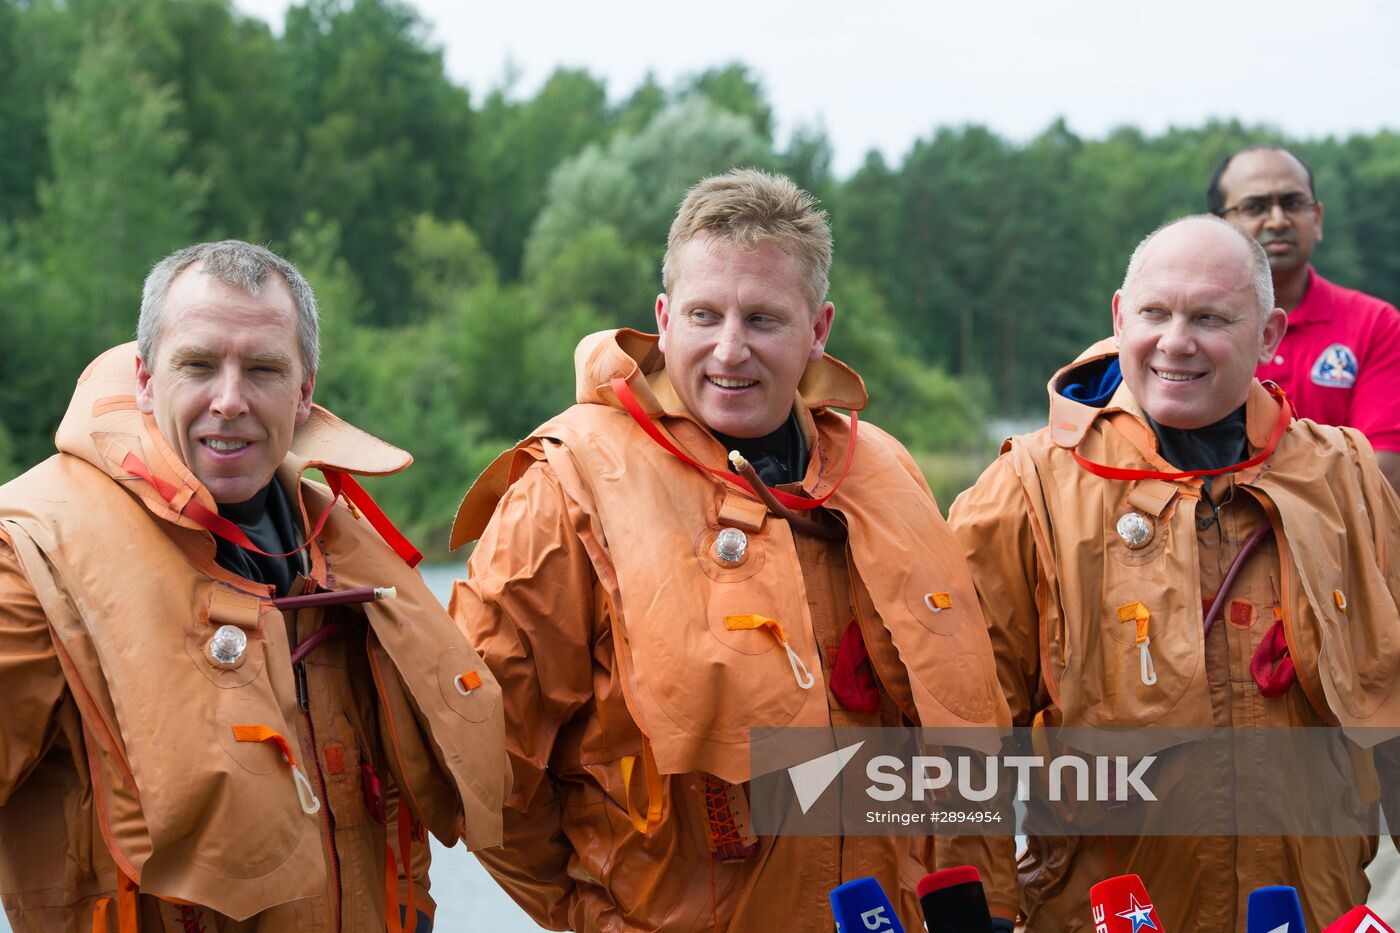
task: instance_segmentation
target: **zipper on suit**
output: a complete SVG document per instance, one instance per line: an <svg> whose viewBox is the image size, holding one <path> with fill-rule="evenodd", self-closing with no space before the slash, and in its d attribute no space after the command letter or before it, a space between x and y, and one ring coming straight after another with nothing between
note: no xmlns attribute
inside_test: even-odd
<svg viewBox="0 0 1400 933"><path fill-rule="evenodd" d="M310 747L308 757L315 765L307 769L315 783L316 792L324 804L320 820L322 835L328 862L330 891L334 919L333 930L340 931L342 924L342 895L338 852L334 840L334 817L327 794L315 729L310 710L308 676L306 671L307 659L303 660L294 667L297 697ZM299 633L300 611L293 611L293 629ZM324 614L314 610L322 615L321 624L325 624Z"/></svg>

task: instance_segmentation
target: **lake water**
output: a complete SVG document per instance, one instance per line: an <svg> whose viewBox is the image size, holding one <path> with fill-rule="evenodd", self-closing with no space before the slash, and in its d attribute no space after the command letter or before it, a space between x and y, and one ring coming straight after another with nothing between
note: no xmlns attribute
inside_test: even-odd
<svg viewBox="0 0 1400 933"><path fill-rule="evenodd" d="M509 898L471 855L460 845L446 850L434 840L431 891L438 903L436 929L445 933L473 929L511 933L541 930ZM1373 887L1370 906L1393 926L1400 920L1400 857L1388 839L1382 840L1381 852L1369 871ZM465 575L462 565L432 565L424 569L424 577L436 595L446 603L453 578ZM8 924L0 915L0 933L12 933Z"/></svg>

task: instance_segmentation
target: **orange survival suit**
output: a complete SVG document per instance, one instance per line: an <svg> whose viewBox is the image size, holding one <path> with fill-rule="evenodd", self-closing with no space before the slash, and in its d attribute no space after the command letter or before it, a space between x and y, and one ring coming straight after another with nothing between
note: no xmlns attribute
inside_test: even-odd
<svg viewBox="0 0 1400 933"><path fill-rule="evenodd" d="M293 593L395 586L396 599L283 612L270 605L271 587L236 576L215 563L215 539L187 514L191 500L218 508L134 402L134 343L108 351L84 372L56 438L59 453L0 489L0 803L0 893L14 931L384 931L410 903L430 915L425 828L449 846L461 835L473 848L500 842L500 803L509 782L499 690L492 676L419 577L355 511L301 476L309 466L374 475L397 472L411 462L409 456L314 407L277 476L306 529L330 508ZM211 654L211 639L226 625L247 640L236 658ZM291 648L334 624L337 630L293 669ZM134 464L149 472L172 496L126 469Z"/></svg>
<svg viewBox="0 0 1400 933"><path fill-rule="evenodd" d="M842 881L873 874L890 894L908 925L920 923L912 888L930 867L932 840L885 837L752 837L747 820L748 729L761 726L1006 725L1006 715L967 566L915 464L897 441L862 423L851 467L825 507L846 529L841 541L803 534L746 494L661 449L620 406L612 380L623 379L650 419L695 460L723 470L725 450L682 406L667 377L655 337L624 330L586 337L576 352L578 403L501 457L476 483L459 510L454 546L481 536L451 606L503 687L515 784L505 815L505 847L479 856L502 885L538 922L552 929L635 930L830 931L832 922L827 893ZM838 482L852 436L852 420L826 407L863 408L865 389L853 371L829 357L806 368L795 409L812 455L800 492L819 499ZM863 712L844 707L829 688L833 660L844 637L864 642L879 686L879 699ZM794 661L769 631L731 628L726 620L746 613L773 619L812 680L804 690ZM743 530L748 552L736 567L715 559L716 535L725 528ZM949 609L931 613L924 598L931 590L947 595Z"/></svg>
<svg viewBox="0 0 1400 933"><path fill-rule="evenodd" d="M1046 725L1198 728L1317 726L1390 727L1400 725L1400 506L1358 431L1292 420L1271 456L1258 465L1212 479L1217 516L1202 495L1204 479L1105 479L1076 463L1072 450L1100 465L1175 472L1158 452L1156 438L1124 383L1101 409L1073 401L1060 390L1117 354L1111 341L1102 341L1051 379L1049 427L1008 441L1001 456L953 506L949 522L966 547L1015 724L1028 727L1039 715ZM1289 884L1299 888L1310 929L1318 929L1367 897L1364 869L1375 853L1375 839L1355 836L1083 836L1030 839L1017 876L1012 839L951 840L938 851L940 865L973 864L982 869L995 914L1025 913L1028 933L1091 931L1089 889L1095 882L1129 871L1141 875L1166 929L1225 933L1243 928L1248 893L1264 885ZM1162 779L1200 800L1233 791L1259 762L1226 762L1221 771L1195 768L1168 749L1161 752ZM1297 680L1276 698L1265 697L1250 668L1261 644L1282 634ZM1365 808L1377 799L1370 753L1338 739L1334 760L1316 765L1337 770L1346 786L1371 789L1351 804ZM1261 452L1280 417L1281 405L1256 380L1245 403L1249 457ZM1274 534L1242 563L1217 622L1203 639L1203 604L1210 604L1244 541L1266 522ZM1143 542L1119 534L1119 520L1133 512L1150 531ZM1140 601L1148 609L1144 633L1119 610ZM1400 788L1388 788L1387 813L1400 816ZM1281 806L1315 805L1302 790ZM1143 651L1154 665L1155 683L1145 683Z"/></svg>

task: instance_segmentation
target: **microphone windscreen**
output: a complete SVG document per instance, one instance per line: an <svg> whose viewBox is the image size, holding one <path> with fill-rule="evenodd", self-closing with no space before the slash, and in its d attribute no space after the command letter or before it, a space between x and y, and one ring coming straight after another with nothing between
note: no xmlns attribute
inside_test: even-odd
<svg viewBox="0 0 1400 933"><path fill-rule="evenodd" d="M992 933L992 923L979 871L973 866L960 866L935 872L926 876L918 883L917 892L928 933Z"/></svg>
<svg viewBox="0 0 1400 933"><path fill-rule="evenodd" d="M1293 887L1280 885L1259 888L1249 894L1247 912L1247 933L1307 933L1298 892Z"/></svg>
<svg viewBox="0 0 1400 933"><path fill-rule="evenodd" d="M1383 921L1375 913L1365 906L1356 906L1326 928L1322 933L1395 933L1395 931Z"/></svg>
<svg viewBox="0 0 1400 933"><path fill-rule="evenodd" d="M1092 917L1095 930L1101 933L1141 933L1145 931L1165 933L1151 900L1140 877L1134 874L1128 874L1105 880L1092 886L1090 892Z"/></svg>
<svg viewBox="0 0 1400 933"><path fill-rule="evenodd" d="M830 899L838 930L842 933L904 933L903 928L889 899L875 878L860 878L840 885L830 892Z"/></svg>

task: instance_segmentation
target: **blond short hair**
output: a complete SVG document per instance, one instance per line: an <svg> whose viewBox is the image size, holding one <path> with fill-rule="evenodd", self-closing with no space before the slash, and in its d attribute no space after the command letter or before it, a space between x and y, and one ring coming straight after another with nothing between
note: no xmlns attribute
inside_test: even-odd
<svg viewBox="0 0 1400 933"><path fill-rule="evenodd" d="M662 267L663 290L671 292L677 275L676 256L682 246L701 235L713 236L740 248L749 249L770 241L799 261L815 310L827 295L833 246L827 212L818 208L818 200L786 177L753 169L739 169L703 179L688 191L671 226Z"/></svg>

